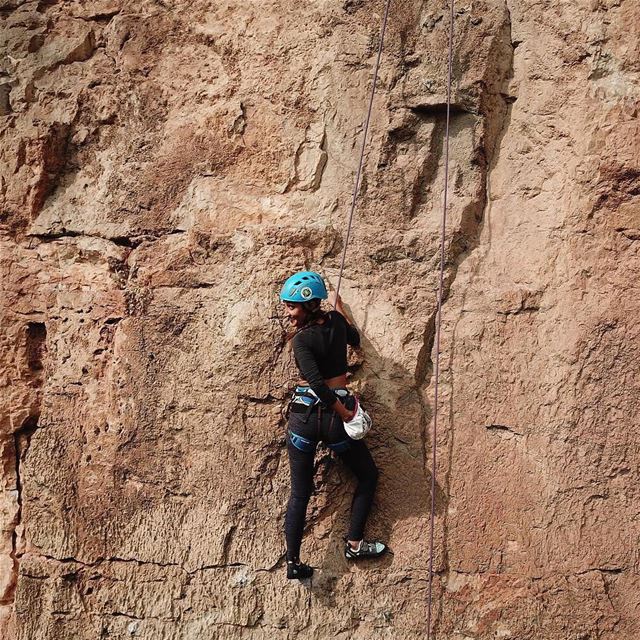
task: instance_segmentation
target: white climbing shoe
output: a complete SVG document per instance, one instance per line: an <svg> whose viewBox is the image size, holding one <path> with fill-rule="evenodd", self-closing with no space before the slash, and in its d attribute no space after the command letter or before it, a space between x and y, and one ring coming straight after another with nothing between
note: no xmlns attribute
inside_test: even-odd
<svg viewBox="0 0 640 640"><path fill-rule="evenodd" d="M362 540L357 549L353 549L347 541L345 548L345 557L350 560L378 558L387 551L387 547L384 543L376 541L371 542Z"/></svg>

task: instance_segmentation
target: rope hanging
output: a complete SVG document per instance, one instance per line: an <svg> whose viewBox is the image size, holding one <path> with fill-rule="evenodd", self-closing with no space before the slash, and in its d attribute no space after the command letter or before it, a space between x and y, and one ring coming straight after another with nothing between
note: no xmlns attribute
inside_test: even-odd
<svg viewBox="0 0 640 640"><path fill-rule="evenodd" d="M437 297L437 304L435 330L434 412L432 438L432 467L429 547L428 588L427 640L432 637L431 629L433 600L433 570L434 548L436 476L437 453L436 449L439 393L440 354L441 315L443 299L446 231L448 200L450 122L453 50L454 14L454 0L450 0L449 6L450 18L448 41L448 53L445 138L444 151L444 168L443 207L441 223L439 281ZM368 108L363 134L359 161L356 175L336 290L336 303L340 288L360 183L369 127L376 88L391 0L387 0L380 34L378 50Z"/></svg>
<svg viewBox="0 0 640 640"><path fill-rule="evenodd" d="M357 196L360 187L361 177L368 132L379 72L379 68L383 49L383 46L391 0L387 0L380 33L378 49L373 81L370 96L363 134L360 155L353 192L347 228L342 255L341 262L336 290L336 302L339 293L345 262L346 254L351 232L352 222L356 206Z"/></svg>
<svg viewBox="0 0 640 640"><path fill-rule="evenodd" d="M450 0L450 17L448 49L447 93L446 100L446 121L444 155L444 182L443 207L441 225L439 280L435 332L434 411L432 441L432 467L430 523L428 597L427 636L427 640L431 639L432 599L435 517L437 428L439 391L441 320L444 284L446 228L448 201L449 155L450 123L453 47L454 17L454 0Z"/></svg>

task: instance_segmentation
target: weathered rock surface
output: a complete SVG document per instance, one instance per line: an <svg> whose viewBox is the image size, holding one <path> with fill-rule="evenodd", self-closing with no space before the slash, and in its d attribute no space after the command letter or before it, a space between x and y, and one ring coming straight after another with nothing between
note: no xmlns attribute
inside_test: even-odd
<svg viewBox="0 0 640 640"><path fill-rule="evenodd" d="M365 338L354 378L377 422L369 442L382 474L369 531L389 541L394 553L379 564L348 566L340 555L352 487L345 471L322 454L304 547L307 559L319 569L311 588L284 580L281 528L289 483L281 413L294 373L275 294L288 272L310 266L335 283L383 4L363 1L286 2L85 0L72 2L4 0L0 3L4 56L0 81L1 336L0 630L10 639L394 638L425 638L432 436L434 336L446 92L447 4L393 0L359 207L342 292ZM451 180L442 335L442 402L437 441L435 624L439 639L626 639L640 636L639 520L640 294L639 7L631 0L490 1L457 3L451 141Z"/></svg>

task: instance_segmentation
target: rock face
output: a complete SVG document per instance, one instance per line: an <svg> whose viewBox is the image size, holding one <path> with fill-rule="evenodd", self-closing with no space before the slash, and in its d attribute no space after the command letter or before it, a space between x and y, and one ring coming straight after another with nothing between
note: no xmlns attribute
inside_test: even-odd
<svg viewBox="0 0 640 640"><path fill-rule="evenodd" d="M353 380L377 422L369 443L382 475L369 533L389 541L394 553L378 564L347 565L340 554L352 487L348 474L325 453L320 456L303 553L319 569L311 587L284 580L282 525L289 484L282 412L295 373L275 293L288 273L308 266L336 280L383 5L378 1L241 1L3 0L0 5L5 56L0 77L2 341L0 544L0 636L23 640L141 637L156 640L265 638L424 639L426 627L431 450L437 446L434 627L440 639L626 639L640 636L639 535L640 283L640 10L634 0L517 0L456 3L449 211L441 352L441 403L436 442L432 439L434 335L442 188L448 16L447 3L393 0L358 212L341 292L365 338Z"/></svg>

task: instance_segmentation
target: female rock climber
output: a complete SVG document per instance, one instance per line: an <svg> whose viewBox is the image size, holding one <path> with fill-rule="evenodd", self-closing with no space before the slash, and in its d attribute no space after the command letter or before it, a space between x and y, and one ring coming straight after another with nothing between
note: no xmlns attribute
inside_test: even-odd
<svg viewBox="0 0 640 640"><path fill-rule="evenodd" d="M346 388L347 356L347 345L359 346L360 334L347 318L340 297L333 294L329 301L336 309L328 312L322 311L321 302L329 297L322 277L315 272L301 271L286 280L279 295L287 315L294 328L292 340L295 360L302 378L295 390L289 408L287 443L291 476L291 491L285 520L287 575L288 579L307 579L313 574L313 568L301 562L299 557L307 507L313 488L314 456L318 442L322 441L339 456L355 475L358 481L352 503L350 529L346 539L345 555L348 560L379 557L388 549L382 542L370 542L363 539L365 524L371 507L378 478L378 470L365 443L361 440L351 440L345 431L343 423L351 420L354 415L355 399Z"/></svg>

